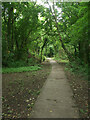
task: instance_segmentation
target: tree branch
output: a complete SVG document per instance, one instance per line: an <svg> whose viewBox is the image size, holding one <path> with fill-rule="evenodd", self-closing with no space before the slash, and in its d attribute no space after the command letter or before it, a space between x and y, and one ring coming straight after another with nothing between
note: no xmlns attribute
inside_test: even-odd
<svg viewBox="0 0 90 120"><path fill-rule="evenodd" d="M56 13L55 13L54 0L53 1L53 10L52 12L51 5L50 7L48 0L47 2L49 6L50 10L50 11L54 17L56 25L57 31L58 31L59 39L63 48L65 52L68 56L70 58L71 55L70 54L66 48L62 40L60 33L58 24L57 19ZM54 10L54 14L53 12Z"/></svg>

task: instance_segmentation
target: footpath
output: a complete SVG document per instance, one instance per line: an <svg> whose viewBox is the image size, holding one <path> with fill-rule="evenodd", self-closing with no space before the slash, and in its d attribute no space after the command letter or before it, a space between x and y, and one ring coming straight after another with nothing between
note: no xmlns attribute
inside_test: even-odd
<svg viewBox="0 0 90 120"><path fill-rule="evenodd" d="M39 96L40 97L38 97L31 114L31 118L79 118L79 114L78 109L75 104L75 102L72 96L73 96L73 94L69 84L66 77L63 69L62 66L55 61L49 58L49 60L52 66L52 68L51 72L44 85Z"/></svg>

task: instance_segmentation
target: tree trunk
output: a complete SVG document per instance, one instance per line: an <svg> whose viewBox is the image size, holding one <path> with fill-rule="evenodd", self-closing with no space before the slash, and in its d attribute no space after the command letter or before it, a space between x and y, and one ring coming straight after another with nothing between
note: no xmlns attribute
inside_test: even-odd
<svg viewBox="0 0 90 120"><path fill-rule="evenodd" d="M48 4L50 9L50 11L54 17L57 30L59 37L59 39L61 43L62 47L67 55L69 60L73 59L72 58L71 54L69 53L64 44L61 37L58 25L57 19L54 6L54 2L53 1L53 6L54 16L52 10L51 11L51 6L50 6L48 2Z"/></svg>
<svg viewBox="0 0 90 120"><path fill-rule="evenodd" d="M41 60L40 60L42 63L42 53L44 48L47 43L47 38L45 38L44 41L44 43L42 47L41 48Z"/></svg>
<svg viewBox="0 0 90 120"><path fill-rule="evenodd" d="M75 44L74 46L74 54L76 58L77 56L77 52Z"/></svg>
<svg viewBox="0 0 90 120"><path fill-rule="evenodd" d="M13 50L13 7L10 7L8 11L8 19L7 26L8 40L8 49L11 53Z"/></svg>

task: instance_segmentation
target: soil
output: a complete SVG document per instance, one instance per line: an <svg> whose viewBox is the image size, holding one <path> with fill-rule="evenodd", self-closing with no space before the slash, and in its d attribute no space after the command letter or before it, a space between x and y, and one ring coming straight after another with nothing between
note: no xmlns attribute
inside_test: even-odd
<svg viewBox="0 0 90 120"><path fill-rule="evenodd" d="M17 73L7 74L3 74L2 77L2 88L3 86L2 93L2 108L3 118L29 118L31 112L35 102L36 101L39 94L40 94L40 90L44 84L44 83L48 76L51 70L51 66L49 62L45 62L44 64L43 62L43 69L37 71L29 72ZM86 78L82 75L74 74L69 71L65 71L67 77L70 84L71 88L73 92L73 98L76 102L76 104L79 109L79 113L81 118L89 118L88 103L88 82L87 78ZM59 63L62 65L63 69L65 69L65 64L63 63Z"/></svg>
<svg viewBox="0 0 90 120"><path fill-rule="evenodd" d="M80 117L83 118L89 118L90 116L89 117L88 103L89 102L88 95L88 78L82 75L77 74L79 73L75 74L70 72L71 71L66 71L65 68L65 63L59 63L62 64L64 70L67 77L68 81L70 84L71 88L73 92L73 98L76 102L76 104L79 110Z"/></svg>
<svg viewBox="0 0 90 120"><path fill-rule="evenodd" d="M41 89L51 70L51 66L49 62L44 62L41 70L29 72L16 73L4 74L2 76L2 89L3 87L2 92L2 114L3 118L27 118L29 117L35 102L37 98L40 93L40 89Z"/></svg>

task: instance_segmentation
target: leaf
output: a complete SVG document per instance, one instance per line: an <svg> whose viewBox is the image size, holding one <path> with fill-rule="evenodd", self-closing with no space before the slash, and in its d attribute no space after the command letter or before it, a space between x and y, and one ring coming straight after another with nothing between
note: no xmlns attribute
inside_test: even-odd
<svg viewBox="0 0 90 120"><path fill-rule="evenodd" d="M49 112L53 112L51 109Z"/></svg>
<svg viewBox="0 0 90 120"><path fill-rule="evenodd" d="M31 103L31 107L35 106L34 105L34 103Z"/></svg>
<svg viewBox="0 0 90 120"><path fill-rule="evenodd" d="M30 114L27 114L27 116L30 116Z"/></svg>
<svg viewBox="0 0 90 120"><path fill-rule="evenodd" d="M29 95L32 91L33 90L29 90L28 94L29 92Z"/></svg>
<svg viewBox="0 0 90 120"><path fill-rule="evenodd" d="M41 94L40 93L40 91L37 91L37 95Z"/></svg>
<svg viewBox="0 0 90 120"><path fill-rule="evenodd" d="M8 113L12 113L14 111L9 110Z"/></svg>
<svg viewBox="0 0 90 120"><path fill-rule="evenodd" d="M28 104L27 107L30 108L31 106L31 104Z"/></svg>
<svg viewBox="0 0 90 120"><path fill-rule="evenodd" d="M29 102L29 100L26 100L26 102Z"/></svg>
<svg viewBox="0 0 90 120"><path fill-rule="evenodd" d="M33 99L30 98L29 100L31 101Z"/></svg>
<svg viewBox="0 0 90 120"><path fill-rule="evenodd" d="M80 112L83 113L84 113L83 109L80 109Z"/></svg>

